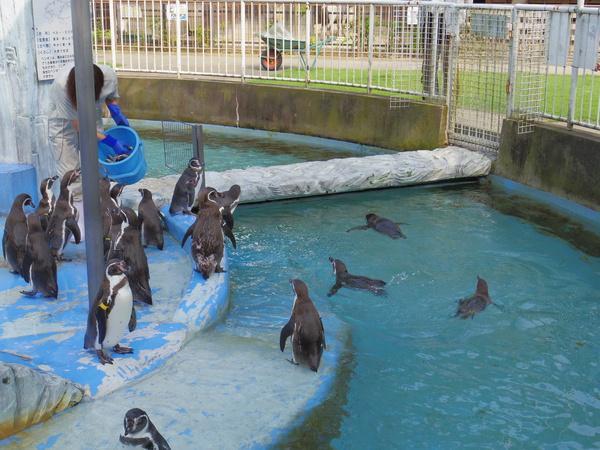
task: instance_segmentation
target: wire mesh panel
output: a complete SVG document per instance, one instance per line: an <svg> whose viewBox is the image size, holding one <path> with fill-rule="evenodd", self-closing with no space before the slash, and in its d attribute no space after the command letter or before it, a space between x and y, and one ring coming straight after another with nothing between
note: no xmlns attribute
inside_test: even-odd
<svg viewBox="0 0 600 450"><path fill-rule="evenodd" d="M162 129L165 166L176 173L181 173L187 166L190 159L195 156L192 138L192 125L188 123L168 121L162 121Z"/></svg>
<svg viewBox="0 0 600 450"><path fill-rule="evenodd" d="M449 119L449 138L451 142L478 148L497 149L499 145L499 137L503 121L506 115L509 47L510 41L511 11L507 9L480 8L476 9L458 9L457 19L459 28L458 43L454 50L453 78Z"/></svg>

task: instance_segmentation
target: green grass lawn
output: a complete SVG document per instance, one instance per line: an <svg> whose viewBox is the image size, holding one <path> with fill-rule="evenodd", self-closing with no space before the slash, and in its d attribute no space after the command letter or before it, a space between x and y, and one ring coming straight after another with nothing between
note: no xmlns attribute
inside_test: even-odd
<svg viewBox="0 0 600 450"><path fill-rule="evenodd" d="M533 110L539 106L548 113L564 117L567 115L571 75L545 74L526 74L518 73L517 78L517 96L515 100L515 109L524 111ZM458 73L455 89L458 94L458 104L460 108L501 113L506 111L507 96L506 92L507 74L496 72L475 72L463 71ZM421 99L421 96L400 93L376 88L381 87L389 89L420 92L422 89L421 70L388 71L374 69L372 76L372 94L387 96L399 96L410 99ZM579 77L577 90L575 116L576 121L595 123L598 113L598 105L600 97L600 77L588 76ZM343 82L366 85L368 77L367 69L355 69L317 68L310 71L311 80L335 82ZM317 88L337 90L348 92L366 93L366 88L354 86L333 85L311 81L308 88ZM272 77L283 78L295 78L304 79L305 73L300 69L291 68L269 73ZM272 83L282 85L305 87L304 81L286 81L275 79L251 79L252 83Z"/></svg>

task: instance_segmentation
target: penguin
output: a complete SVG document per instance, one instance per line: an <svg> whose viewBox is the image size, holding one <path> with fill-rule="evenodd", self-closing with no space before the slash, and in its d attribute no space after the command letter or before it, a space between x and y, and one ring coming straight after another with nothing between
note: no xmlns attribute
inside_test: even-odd
<svg viewBox="0 0 600 450"><path fill-rule="evenodd" d="M112 201L113 206L120 207L121 205L120 197L124 189L125 185L119 183L115 183L110 189L110 197Z"/></svg>
<svg viewBox="0 0 600 450"><path fill-rule="evenodd" d="M53 184L59 177L55 175L54 177L46 178L41 182L40 187L41 199L35 212L40 218L41 225L44 231L47 229L49 219L55 207L55 198L52 189Z"/></svg>
<svg viewBox="0 0 600 450"><path fill-rule="evenodd" d="M368 277L357 275L353 275L349 273L345 264L341 260L328 257L333 267L333 272L336 277L336 281L326 296L333 296L341 287L348 287L358 289L367 290L376 294L377 295L381 295L385 294L384 287L386 283L381 280L368 278Z"/></svg>
<svg viewBox="0 0 600 450"><path fill-rule="evenodd" d="M182 240L181 246L183 247L189 236L192 236L191 252L192 258L195 264L195 270L201 273L204 279L208 279L212 273L219 273L224 272L220 265L224 251L224 236L222 226L222 208L219 207L216 201L216 191L211 188L205 188L201 190L200 209L197 219L187 230Z"/></svg>
<svg viewBox="0 0 600 450"><path fill-rule="evenodd" d="M144 246L155 245L159 250L163 250L164 242L163 230L167 230L166 221L164 217L153 201L152 194L148 189L138 189L138 190L142 196L142 198L138 206L138 216L141 224L141 228Z"/></svg>
<svg viewBox="0 0 600 450"><path fill-rule="evenodd" d="M124 207L120 209L113 208L114 226L111 231L111 248L109 251L108 260L116 258L123 259L129 268L128 273L129 284L133 293L133 299L151 305L153 304L152 294L149 282L150 276L147 258L142 245L139 222L136 213L130 208Z"/></svg>
<svg viewBox="0 0 600 450"><path fill-rule="evenodd" d="M84 340L84 349L95 349L101 364L113 364L113 359L105 350L111 348L116 354L128 354L133 353L133 349L119 345L120 340L128 330L133 331L137 324L132 292L127 278L128 266L123 260L114 259L109 261L105 270L105 275L94 302L88 313L88 328Z"/></svg>
<svg viewBox="0 0 600 450"><path fill-rule="evenodd" d="M355 230L366 230L370 228L393 239L406 239L406 236L402 232L399 225L404 223L397 223L385 218L369 212L366 216L367 225L353 227L347 230L347 232Z"/></svg>
<svg viewBox="0 0 600 450"><path fill-rule="evenodd" d="M293 357L291 361L294 365L302 363L308 365L312 371L317 372L323 351L326 347L325 337L323 324L318 312L308 294L308 289L305 283L298 279L290 280L295 296L290 319L282 329L280 335L280 350L284 352L287 338L292 336L292 351Z"/></svg>
<svg viewBox="0 0 600 450"><path fill-rule="evenodd" d="M199 182L203 166L197 158L191 158L187 167L183 172L176 184L174 190L169 210L170 214L173 215L180 213L189 215L193 213L188 209L193 205L195 194L195 190Z"/></svg>
<svg viewBox="0 0 600 450"><path fill-rule="evenodd" d="M477 277L477 284L475 293L469 297L459 300L457 311L454 317L460 317L461 319L474 318L474 315L485 310L488 305L493 304L488 292L488 286L486 281L478 276Z"/></svg>
<svg viewBox="0 0 600 450"><path fill-rule="evenodd" d="M72 232L75 239L75 243L79 244L81 240L81 233L77 222L78 218L78 212L73 202L73 195L69 188L80 177L80 169L67 171L61 181L61 190L52 215L50 218L47 231L51 250L54 257L60 261L69 261L62 256L62 254Z"/></svg>
<svg viewBox="0 0 600 450"><path fill-rule="evenodd" d="M10 268L10 272L14 274L23 274L23 261L26 251L27 224L24 209L25 206L35 207L29 194L23 193L18 195L14 200L6 220L4 230L2 242L3 252L4 259L8 262Z"/></svg>
<svg viewBox="0 0 600 450"><path fill-rule="evenodd" d="M102 221L104 255L106 260L106 258L110 249L110 233L112 222L112 214L111 212L114 205L113 201L110 195L110 182L108 178L104 177L99 179L99 188L100 206Z"/></svg>
<svg viewBox="0 0 600 450"><path fill-rule="evenodd" d="M26 282L30 282L33 290L20 292L24 295L33 297L39 292L45 297L57 299L58 294L57 273L56 260L52 255L49 246L47 236L41 225L41 219L38 214L34 213L27 216L27 229L28 227L26 250L25 256L23 262L23 276Z"/></svg>
<svg viewBox="0 0 600 450"><path fill-rule="evenodd" d="M233 248L236 249L237 245L235 237L233 233L234 222L233 217L233 213L239 202L239 198L241 193L241 189L239 185L232 185L228 191L220 192L211 187L205 188L216 191L215 199L219 207L221 207L222 219L222 228L224 233L228 238L232 244ZM193 214L198 214L200 206L200 191L191 210Z"/></svg>
<svg viewBox="0 0 600 450"><path fill-rule="evenodd" d="M119 441L125 445L138 446L148 450L170 450L171 448L165 439L158 431L154 425L150 420L146 412L138 408L133 408L126 412L124 419L124 435L120 435Z"/></svg>

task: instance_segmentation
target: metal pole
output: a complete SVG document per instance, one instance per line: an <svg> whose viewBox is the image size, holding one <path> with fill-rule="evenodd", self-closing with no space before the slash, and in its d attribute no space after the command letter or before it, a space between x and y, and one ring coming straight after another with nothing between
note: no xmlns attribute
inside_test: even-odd
<svg viewBox="0 0 600 450"><path fill-rule="evenodd" d="M305 84L307 87L310 82L310 64L309 60L310 56L310 41L311 19L311 5L308 1L306 4L306 18L305 23L306 27L305 34L305 50L306 56L305 63L306 61L305 76Z"/></svg>
<svg viewBox="0 0 600 450"><path fill-rule="evenodd" d="M113 69L116 69L117 64L116 49L115 21L114 18L115 17L114 4L113 0L109 0L109 24L110 28L111 50L111 56Z"/></svg>
<svg viewBox="0 0 600 450"><path fill-rule="evenodd" d="M568 109L567 118L567 129L573 129L574 114L576 105L576 97L578 80L579 70L580 69L573 64L571 67L571 81L570 88ZM578 39L579 37L584 35L584 33L575 33L574 54L578 51L580 46L583 45L582 39ZM576 26L578 26L581 22L582 13L579 11L576 15ZM580 8L580 0L578 0L578 8Z"/></svg>
<svg viewBox="0 0 600 450"><path fill-rule="evenodd" d="M175 3L176 11L175 15L176 19L176 47L177 69L177 77L180 78L181 66L181 28L180 5L180 1L176 0L176 5Z"/></svg>
<svg viewBox="0 0 600 450"><path fill-rule="evenodd" d="M519 33L518 26L518 11L516 8L512 10L511 17L512 28L511 33L510 42L508 67L509 77L507 84L507 109L506 116L509 120L514 115L515 107L515 95L514 97L515 89L517 68L518 46Z"/></svg>
<svg viewBox="0 0 600 450"><path fill-rule="evenodd" d="M368 44L368 69L367 92L369 93L371 92L372 80L372 74L373 52L373 44L374 24L375 8L373 2L369 6L369 21Z"/></svg>
<svg viewBox="0 0 600 450"><path fill-rule="evenodd" d="M203 167L202 172L202 177L201 188L204 188L206 185L205 175L206 171L204 150L203 139L203 129L201 124L193 124L192 127L192 139L194 156L199 160Z"/></svg>
<svg viewBox="0 0 600 450"><path fill-rule="evenodd" d="M90 19L90 2L78 0L71 0L71 6L73 35L75 68L76 90L78 109L80 157L82 176L86 256L87 266L88 292L89 309L92 306L104 274L103 237L99 198L99 175L97 149L96 124L96 108L95 104Z"/></svg>
<svg viewBox="0 0 600 450"><path fill-rule="evenodd" d="M241 66L242 64L241 71L241 81L245 83L245 77L246 67L245 69L246 61L246 34L245 11L245 2L246 1L242 0L240 5L240 9L241 31L240 29L241 35Z"/></svg>

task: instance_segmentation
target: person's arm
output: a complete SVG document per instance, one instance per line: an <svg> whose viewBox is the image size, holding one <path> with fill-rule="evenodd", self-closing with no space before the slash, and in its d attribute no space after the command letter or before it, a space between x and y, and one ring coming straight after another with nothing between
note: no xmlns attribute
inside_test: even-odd
<svg viewBox="0 0 600 450"><path fill-rule="evenodd" d="M120 107L116 98L107 98L105 102L110 113L117 126L130 126L128 120L122 112Z"/></svg>

